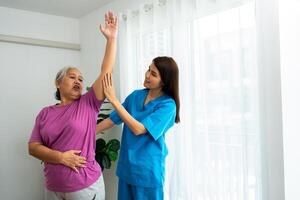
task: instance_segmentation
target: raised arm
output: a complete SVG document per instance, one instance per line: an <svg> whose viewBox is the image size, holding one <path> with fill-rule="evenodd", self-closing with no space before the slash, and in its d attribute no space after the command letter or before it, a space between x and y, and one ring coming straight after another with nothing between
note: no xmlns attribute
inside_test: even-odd
<svg viewBox="0 0 300 200"><path fill-rule="evenodd" d="M112 73L114 64L115 64L116 53L117 43L117 31L118 33L117 17L111 12L107 12L105 15L105 25L104 27L100 25L100 30L105 37L106 39L106 47L104 56L101 67L100 73L98 77L95 81L92 86L98 100L104 100L105 96L103 91L102 80L105 74L108 73Z"/></svg>

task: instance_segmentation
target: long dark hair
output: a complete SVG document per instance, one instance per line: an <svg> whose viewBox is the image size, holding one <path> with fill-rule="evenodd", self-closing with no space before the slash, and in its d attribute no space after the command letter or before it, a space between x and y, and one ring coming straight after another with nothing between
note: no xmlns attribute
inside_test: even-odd
<svg viewBox="0 0 300 200"><path fill-rule="evenodd" d="M175 122L178 123L180 122L180 114L179 116L180 110L179 87L179 70L177 64L173 58L164 56L162 57L157 57L153 59L153 63L159 71L163 85L162 91L168 95L172 98L173 98L176 104L176 115Z"/></svg>

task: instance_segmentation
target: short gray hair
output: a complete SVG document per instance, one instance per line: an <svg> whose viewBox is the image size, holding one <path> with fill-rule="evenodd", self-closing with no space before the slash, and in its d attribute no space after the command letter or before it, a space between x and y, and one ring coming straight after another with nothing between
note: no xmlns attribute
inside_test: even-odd
<svg viewBox="0 0 300 200"><path fill-rule="evenodd" d="M59 70L56 75L55 82L59 82L67 73L70 69L74 68L75 67L68 66L66 67L65 67Z"/></svg>

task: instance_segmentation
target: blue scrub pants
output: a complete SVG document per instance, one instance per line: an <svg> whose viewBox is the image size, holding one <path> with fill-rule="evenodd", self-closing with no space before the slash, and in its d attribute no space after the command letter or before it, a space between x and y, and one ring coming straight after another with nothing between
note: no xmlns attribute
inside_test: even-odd
<svg viewBox="0 0 300 200"><path fill-rule="evenodd" d="M131 185L127 183L121 179L119 179L118 190L118 200L163 200L164 196L163 191L163 187L153 188L140 187L140 186Z"/></svg>

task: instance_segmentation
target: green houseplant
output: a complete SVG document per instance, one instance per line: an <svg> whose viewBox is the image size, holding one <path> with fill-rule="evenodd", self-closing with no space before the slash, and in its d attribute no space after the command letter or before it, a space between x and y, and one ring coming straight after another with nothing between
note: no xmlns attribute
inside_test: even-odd
<svg viewBox="0 0 300 200"><path fill-rule="evenodd" d="M111 163L117 160L120 147L120 141L116 139L112 139L107 142L102 138L98 138L96 141L95 159L99 164L103 172L104 168L108 169L111 167ZM107 101L104 101L101 107L98 115L97 124L98 124L105 119L108 118L111 111L111 108L109 108L105 105L111 104ZM85 89L90 90L90 86Z"/></svg>
<svg viewBox="0 0 300 200"><path fill-rule="evenodd" d="M118 152L120 148L120 142L116 139L112 139L107 142L107 144L104 139L100 138L96 140L96 152L95 156L96 160L99 164L103 172L104 168L109 169L111 166L111 162L116 161L116 160L118 157Z"/></svg>

